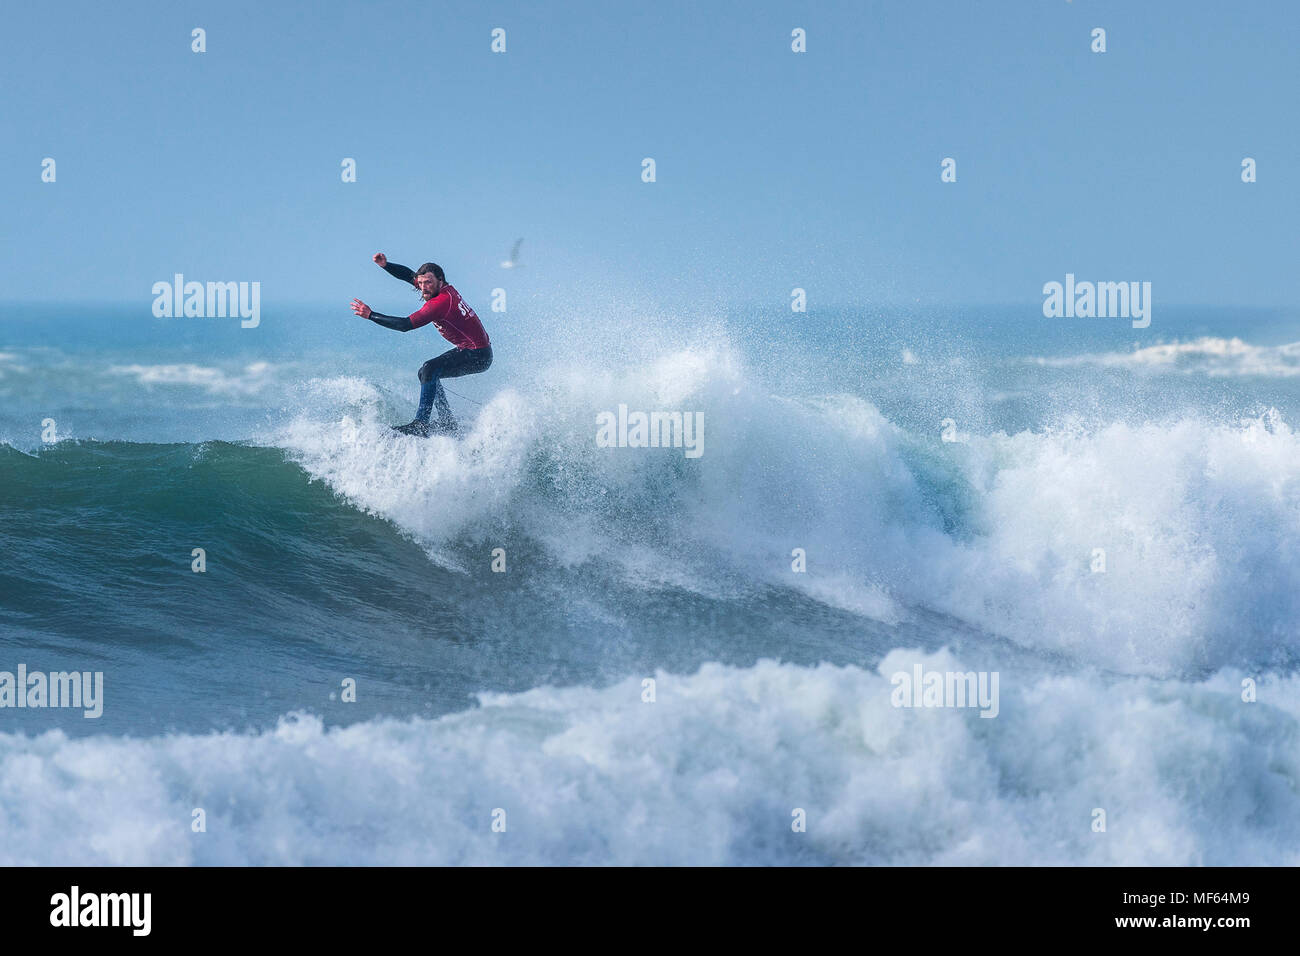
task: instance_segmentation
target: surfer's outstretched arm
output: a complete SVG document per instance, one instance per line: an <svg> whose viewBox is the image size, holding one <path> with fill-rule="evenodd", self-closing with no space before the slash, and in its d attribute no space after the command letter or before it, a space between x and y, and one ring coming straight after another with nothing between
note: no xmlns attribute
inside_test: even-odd
<svg viewBox="0 0 1300 956"><path fill-rule="evenodd" d="M391 316L375 312L364 303L354 299L352 304L352 308L355 314L388 328L403 332L410 331L419 326L414 325L410 317L396 316Z"/></svg>
<svg viewBox="0 0 1300 956"><path fill-rule="evenodd" d="M415 272L408 267L400 264L389 262L383 253L377 253L372 259L387 272L400 280L414 285Z"/></svg>
<svg viewBox="0 0 1300 956"><path fill-rule="evenodd" d="M413 285L414 283L415 272L406 266L394 263L387 263L384 267L386 272L403 281Z"/></svg>
<svg viewBox="0 0 1300 956"><path fill-rule="evenodd" d="M368 318L378 324L397 331L404 332L411 331L414 327L408 317L396 316L389 316L378 313L372 312Z"/></svg>

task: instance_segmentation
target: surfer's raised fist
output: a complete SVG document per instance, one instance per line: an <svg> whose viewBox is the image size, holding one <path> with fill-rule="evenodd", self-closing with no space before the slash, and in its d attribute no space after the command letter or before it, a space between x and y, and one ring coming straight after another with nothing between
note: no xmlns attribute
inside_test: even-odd
<svg viewBox="0 0 1300 956"><path fill-rule="evenodd" d="M387 261L385 254L381 252L375 254L373 257L373 261L382 268L386 267Z"/></svg>

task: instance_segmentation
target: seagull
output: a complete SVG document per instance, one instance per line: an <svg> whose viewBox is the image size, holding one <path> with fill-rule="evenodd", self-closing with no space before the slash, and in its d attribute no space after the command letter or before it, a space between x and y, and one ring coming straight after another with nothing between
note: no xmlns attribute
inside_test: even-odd
<svg viewBox="0 0 1300 956"><path fill-rule="evenodd" d="M518 264L518 255L523 239L519 238L514 244L508 260L501 262L501 268L508 269L515 268Z"/></svg>

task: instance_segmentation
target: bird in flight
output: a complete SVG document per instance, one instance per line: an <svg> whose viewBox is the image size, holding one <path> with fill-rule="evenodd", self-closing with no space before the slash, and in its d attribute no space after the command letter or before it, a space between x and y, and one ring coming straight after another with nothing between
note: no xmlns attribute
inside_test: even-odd
<svg viewBox="0 0 1300 956"><path fill-rule="evenodd" d="M514 244L508 260L501 262L501 268L510 269L517 267L519 265L518 256L523 239L519 237Z"/></svg>

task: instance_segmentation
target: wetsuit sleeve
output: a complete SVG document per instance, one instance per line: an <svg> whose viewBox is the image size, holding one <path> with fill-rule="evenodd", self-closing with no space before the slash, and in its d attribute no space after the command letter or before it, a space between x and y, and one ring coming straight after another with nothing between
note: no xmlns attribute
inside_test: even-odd
<svg viewBox="0 0 1300 956"><path fill-rule="evenodd" d="M387 262L384 268L386 272L402 281L414 284L413 282L415 275L414 271L403 265Z"/></svg>
<svg viewBox="0 0 1300 956"><path fill-rule="evenodd" d="M378 324L397 331L405 332L410 331L415 327L409 317L394 316L390 316L379 313L372 310L369 319Z"/></svg>

